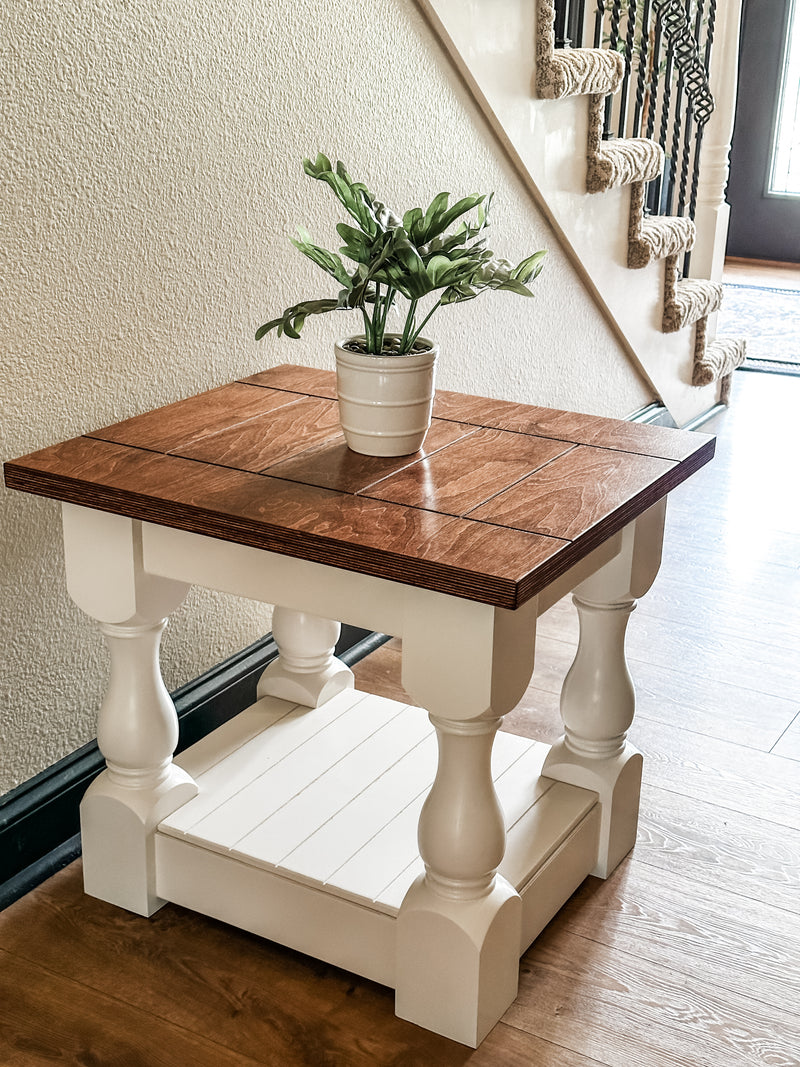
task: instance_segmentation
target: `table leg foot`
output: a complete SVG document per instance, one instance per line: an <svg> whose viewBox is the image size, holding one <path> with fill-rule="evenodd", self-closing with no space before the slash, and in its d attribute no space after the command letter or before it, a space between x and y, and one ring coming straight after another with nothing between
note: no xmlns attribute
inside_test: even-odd
<svg viewBox="0 0 800 1067"><path fill-rule="evenodd" d="M197 786L185 771L170 762L165 766L163 778L148 789L134 788L115 780L110 769L102 773L87 790L81 805L81 826L85 891L92 896L145 916L151 915L165 903L156 890L155 849L155 830L161 820L197 794Z"/></svg>
<svg viewBox="0 0 800 1067"><path fill-rule="evenodd" d="M520 926L522 905L518 893L499 875L487 895L471 900L447 899L420 876L408 891L397 919L396 1015L470 1047L477 1047L515 999L518 987Z"/></svg>
<svg viewBox="0 0 800 1067"><path fill-rule="evenodd" d="M608 877L633 847L636 841L643 756L627 742L623 751L614 757L602 761L584 757L570 750L567 743L563 740L552 747L543 768L544 776L597 792L601 811L598 852L596 865L590 873L601 878Z"/></svg>
<svg viewBox="0 0 800 1067"><path fill-rule="evenodd" d="M269 695L310 707L317 707L354 684L352 671L332 654L341 629L338 622L276 605L273 615L273 637L279 649L280 657L266 668L259 681L257 693L259 698Z"/></svg>

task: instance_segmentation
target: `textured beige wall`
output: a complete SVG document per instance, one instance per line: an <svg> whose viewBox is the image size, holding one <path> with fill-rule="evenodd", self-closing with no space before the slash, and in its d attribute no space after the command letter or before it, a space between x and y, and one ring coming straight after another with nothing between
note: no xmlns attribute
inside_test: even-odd
<svg viewBox="0 0 800 1067"><path fill-rule="evenodd" d="M264 317L305 295L319 295L320 277L286 240L299 221L326 244L336 217L324 187L302 176L299 159L320 149L345 160L351 171L400 206L427 199L444 187L459 192L495 190L496 248L512 258L546 245L552 251L532 302L502 293L441 315L435 331L444 351L441 386L622 415L650 399L548 231L448 69L411 0L313 0L191 0L38 0L10 0L0 33L4 63L0 160L3 224L0 242L2 458L13 457L278 362L293 361L330 366L333 335L348 332L350 320L309 325L301 344L273 337L257 345L252 334ZM64 593L57 504L2 490L0 498L1 793L92 738L105 672L105 653L93 629ZM195 590L165 636L163 661L166 683L172 689L269 629L268 609Z"/></svg>

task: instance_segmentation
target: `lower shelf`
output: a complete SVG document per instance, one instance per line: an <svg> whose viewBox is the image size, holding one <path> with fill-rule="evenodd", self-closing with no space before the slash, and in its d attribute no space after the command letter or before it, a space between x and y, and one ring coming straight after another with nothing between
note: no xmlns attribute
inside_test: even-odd
<svg viewBox="0 0 800 1067"><path fill-rule="evenodd" d="M198 795L160 823L156 841L158 894L165 899L213 916L388 985L394 985L394 921L408 887L423 870L416 843L417 821L436 772L437 738L424 710L349 689L315 710L265 697L182 754L177 760L199 784ZM524 897L521 953L595 865L599 814L596 794L540 776L549 746L500 731L493 748L493 775L506 820L507 848L500 872Z"/></svg>

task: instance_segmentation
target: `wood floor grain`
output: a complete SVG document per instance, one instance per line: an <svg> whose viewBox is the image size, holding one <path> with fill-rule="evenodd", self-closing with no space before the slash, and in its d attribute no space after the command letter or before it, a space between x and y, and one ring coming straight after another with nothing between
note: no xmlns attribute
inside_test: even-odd
<svg viewBox="0 0 800 1067"><path fill-rule="evenodd" d="M764 1003L713 983L707 976L691 977L684 970L653 963L639 954L621 950L607 951L595 941L570 933L560 924L552 924L522 960L520 994L506 1014L505 1021L614 1067L629 1067L637 1063L690 1067L750 1067L757 1063L796 1067L800 1045L800 1024L793 1004L770 1005L767 1013Z"/></svg>
<svg viewBox="0 0 800 1067"><path fill-rule="evenodd" d="M770 261L757 261L732 257L725 259L723 281L738 284L782 288L800 289L800 265Z"/></svg>
<svg viewBox="0 0 800 1067"><path fill-rule="evenodd" d="M637 857L667 874L683 874L700 884L705 892L721 889L736 893L744 899L764 902L794 914L800 913L800 832L778 825L766 818L758 818L672 791L656 788L645 782L642 799Z"/></svg>
<svg viewBox="0 0 800 1067"><path fill-rule="evenodd" d="M87 1065L112 1064L122 1067L173 1067L177 1064L192 1064L201 1067L242 1067L258 1062L280 1064L278 1059L256 1061L131 1006L118 996L89 989L29 961L0 950L0 1002L3 1008L0 1035L3 1045L3 1064L7 1067L28 1067L55 1063Z"/></svg>
<svg viewBox="0 0 800 1067"><path fill-rule="evenodd" d="M800 913L796 910L781 910L771 902L754 900L716 886L712 876L703 884L688 868L674 869L666 880L661 870L648 864L648 853L638 851L614 880L588 879L568 904L562 917L564 927L575 934L699 980L706 981L764 1003L791 1006L800 987Z"/></svg>
<svg viewBox="0 0 800 1067"><path fill-rule="evenodd" d="M519 999L475 1052L394 1018L392 991L170 904L148 921L82 895L79 861L0 914L0 1065L31 1067L54 1063L117 1067L250 1064L316 1067L799 1067L800 1055L800 534L786 498L797 484L794 413L800 408L800 379L745 373L736 376L732 409L711 428L720 434L717 459L671 499L663 572L632 618L629 651L639 702L632 737L646 756L637 848L607 882L589 878L523 957ZM565 600L542 617L532 684L505 727L550 742L560 733L558 693L578 640L574 608ZM357 667L359 686L402 699L400 642L392 640ZM755 538L750 510L758 500L761 534Z"/></svg>

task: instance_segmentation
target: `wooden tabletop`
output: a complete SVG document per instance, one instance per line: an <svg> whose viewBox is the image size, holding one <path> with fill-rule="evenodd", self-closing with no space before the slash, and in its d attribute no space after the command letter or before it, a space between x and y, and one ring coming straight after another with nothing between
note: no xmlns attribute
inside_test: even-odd
<svg viewBox="0 0 800 1067"><path fill-rule="evenodd" d="M424 450L406 458L371 458L349 451L339 429L334 373L284 365L5 463L5 483L12 488L508 608L518 607L713 458L715 440L707 435L439 391Z"/></svg>

